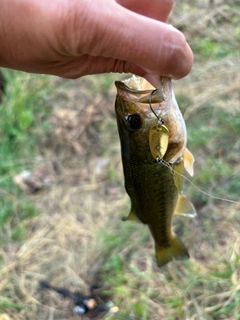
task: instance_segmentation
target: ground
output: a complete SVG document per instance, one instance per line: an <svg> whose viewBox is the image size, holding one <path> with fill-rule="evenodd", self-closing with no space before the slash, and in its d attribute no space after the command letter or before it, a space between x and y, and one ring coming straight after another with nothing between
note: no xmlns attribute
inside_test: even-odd
<svg viewBox="0 0 240 320"><path fill-rule="evenodd" d="M240 151L240 54L239 1L186 1L177 1L169 21L185 34L195 54L195 61L191 73L184 79L173 82L173 87L187 126L188 134L188 147L195 156L195 175L184 180L184 192L197 208L198 218L192 219L175 217L174 228L188 248L191 256L189 261L172 262L160 269L156 265L154 254L154 245L148 230L144 225L121 221L121 217L127 215L130 204L124 188L120 149L114 111L115 88L114 81L128 77L128 75L105 75L85 77L77 81L24 74L3 70L7 81L6 95L3 99L1 112L8 111L0 121L1 128L0 181L1 206L0 293L0 320L91 319L114 319L118 317L105 314L93 314L81 317L73 314L71 301L65 300L55 292L40 290L38 281L47 280L53 285L88 294L90 284L97 284L99 301L113 301L122 312L136 319L200 320L239 319L240 309L240 199L239 195L240 181L239 155ZM24 170L35 173L24 191L15 176ZM15 113L9 112L16 104Z"/></svg>

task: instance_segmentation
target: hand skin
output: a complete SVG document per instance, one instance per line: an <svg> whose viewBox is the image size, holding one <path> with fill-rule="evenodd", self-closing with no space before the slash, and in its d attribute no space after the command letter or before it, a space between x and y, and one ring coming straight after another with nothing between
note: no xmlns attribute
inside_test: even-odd
<svg viewBox="0 0 240 320"><path fill-rule="evenodd" d="M6 0L0 0L0 66L20 70L27 72L49 74L67 78L76 78L90 74L117 72L133 73L144 77L155 86L160 75L165 75L177 79L183 77L189 73L193 62L193 55L182 33L170 25L165 24L174 2L170 0Z"/></svg>

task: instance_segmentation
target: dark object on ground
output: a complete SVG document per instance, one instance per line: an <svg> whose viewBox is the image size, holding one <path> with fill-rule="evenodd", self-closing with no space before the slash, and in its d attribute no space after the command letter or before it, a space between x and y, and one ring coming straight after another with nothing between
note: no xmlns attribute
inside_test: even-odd
<svg viewBox="0 0 240 320"><path fill-rule="evenodd" d="M90 290L91 294L89 297L83 296L79 293L72 293L68 290L63 288L57 288L52 286L48 283L43 281L40 282L40 287L44 289L49 289L54 291L60 294L61 295L65 298L69 298L73 301L75 305L74 312L80 314L84 314L91 310L93 310L97 308L97 302L94 297L93 294L93 289L91 286Z"/></svg>
<svg viewBox="0 0 240 320"><path fill-rule="evenodd" d="M75 305L73 309L74 313L81 315L88 313L89 311L106 312L122 317L123 319L130 320L137 320L134 318L130 317L127 315L120 313L118 307L114 305L111 301L104 303L99 304L97 300L97 298L94 294L94 290L98 288L95 286L91 286L90 289L90 295L88 296L83 296L79 293L78 292L74 293L72 293L68 290L63 288L58 288L51 286L48 282L42 281L40 281L40 287L43 289L49 289L54 291L58 293L64 297L65 298L69 298L73 300L74 304Z"/></svg>

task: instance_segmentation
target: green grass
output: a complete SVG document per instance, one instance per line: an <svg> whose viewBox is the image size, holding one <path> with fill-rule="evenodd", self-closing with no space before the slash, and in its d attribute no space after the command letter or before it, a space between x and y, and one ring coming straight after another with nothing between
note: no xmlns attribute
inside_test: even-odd
<svg viewBox="0 0 240 320"><path fill-rule="evenodd" d="M35 76L7 70L3 70L6 80L6 95L0 105L0 245L2 248L7 247L12 243L16 243L20 244L26 237L26 230L24 225L24 221L37 215L37 211L35 205L16 185L13 181L13 176L23 170L30 169L36 153L38 144L43 135L48 132L48 116L51 110L48 102L49 98L49 89L50 83L49 78L42 76ZM23 310L24 306L14 302L14 296L4 297L0 295L0 313L7 312L8 309ZM4 266L4 260L0 259L0 271Z"/></svg>
<svg viewBox="0 0 240 320"><path fill-rule="evenodd" d="M48 103L49 97L49 78L42 76L35 76L7 70L3 70L6 80L6 95L0 106L0 208L0 221L1 243L7 243L10 241L18 241L24 237L25 232L21 225L21 221L32 217L37 214L35 207L13 181L13 176L23 170L30 169L36 152L38 143L43 135L48 132L47 118L51 109Z"/></svg>
<svg viewBox="0 0 240 320"><path fill-rule="evenodd" d="M7 84L6 93L6 98L1 105L0 131L1 137L1 143L0 147L1 157L1 171L5 159L15 161L20 153L22 157L26 154L28 158L35 149L35 144L40 136L39 134L41 130L46 128L47 123L46 121L50 110L48 103L48 99L49 89L47 85L48 78L43 76L33 76L11 71L6 71L4 72ZM7 162L5 165L9 165Z"/></svg>
<svg viewBox="0 0 240 320"><path fill-rule="evenodd" d="M195 45L192 49L197 52L201 56L203 60L206 59L219 59L232 54L238 50L234 46L232 47L228 44L224 42L213 41L212 39L208 38L204 38L196 37L194 41Z"/></svg>
<svg viewBox="0 0 240 320"><path fill-rule="evenodd" d="M201 167L197 167L193 182L203 190L210 189L212 188L214 196L226 198L238 201L239 195L240 174L234 171L234 165L236 165L238 161L235 157L235 149L238 148L239 140L240 112L233 113L221 110L217 113L213 111L209 111L213 108L208 108L199 113L197 118L192 118L187 123L189 148L195 155L199 149L205 150L204 155L201 159ZM200 197L205 197L205 195L200 195ZM223 185L225 186L223 194ZM197 190L195 194L199 194Z"/></svg>
<svg viewBox="0 0 240 320"><path fill-rule="evenodd" d="M23 310L24 308L24 306L17 304L13 303L7 299L3 297L0 296L0 314L4 312L5 310L5 309L9 308L13 308L17 310Z"/></svg>

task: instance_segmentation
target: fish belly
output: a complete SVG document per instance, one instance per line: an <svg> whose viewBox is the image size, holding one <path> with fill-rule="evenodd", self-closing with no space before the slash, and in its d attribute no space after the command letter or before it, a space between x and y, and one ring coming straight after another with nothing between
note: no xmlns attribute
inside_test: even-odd
<svg viewBox="0 0 240 320"><path fill-rule="evenodd" d="M155 241L160 245L168 243L171 235L171 227L172 217L176 204L178 196L178 191L175 185L171 171L160 163L154 163L150 165L138 166L129 167L125 174L126 190L130 197L132 205L132 211L143 224L154 225L158 232L153 234Z"/></svg>

